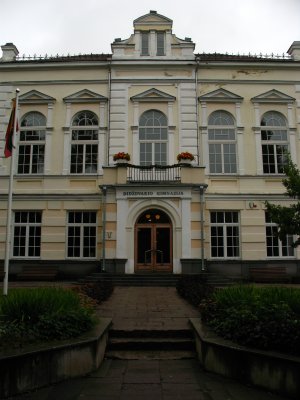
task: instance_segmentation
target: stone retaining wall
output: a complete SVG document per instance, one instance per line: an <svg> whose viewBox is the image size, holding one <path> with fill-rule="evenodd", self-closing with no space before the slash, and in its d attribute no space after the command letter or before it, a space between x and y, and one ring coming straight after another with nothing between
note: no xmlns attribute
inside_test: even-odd
<svg viewBox="0 0 300 400"><path fill-rule="evenodd" d="M85 375L99 367L103 359L108 338L108 330L111 324L111 319L101 319L94 331L82 336L78 339L73 339L66 341L59 342L55 345L48 346L29 348L19 351L15 351L15 354L2 354L0 357L0 397L1 399L45 386L67 379Z"/></svg>
<svg viewBox="0 0 300 400"><path fill-rule="evenodd" d="M202 325L201 320L193 317L190 321L192 325L196 341L196 346L198 358L205 370L219 374L227 377L236 379L241 382L264 388L270 391L298 400L300 397L300 358L273 352L256 350L237 345L231 342L218 337L208 329Z"/></svg>

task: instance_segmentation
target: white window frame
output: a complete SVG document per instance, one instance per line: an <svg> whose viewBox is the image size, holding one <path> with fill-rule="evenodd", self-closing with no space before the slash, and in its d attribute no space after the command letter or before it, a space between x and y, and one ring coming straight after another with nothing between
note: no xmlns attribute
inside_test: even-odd
<svg viewBox="0 0 300 400"><path fill-rule="evenodd" d="M97 174L98 170L98 166L99 136L99 121L97 116L91 111L84 110L77 113L73 118L71 126L70 161L70 174L75 175ZM83 150L82 155L82 162L73 162L73 158L79 153L73 153L73 146L82 147ZM83 120L84 119L88 120L92 122L91 124L81 125L77 125L73 122L82 116ZM96 162L94 169L92 164L87 165L87 156L92 156L90 155L94 155ZM91 146L95 148L97 152L87 153L88 146ZM81 166L82 171L72 171L74 165L75 169ZM73 138L77 131L81 132L77 138ZM86 134L86 139L79 139L79 136L83 138ZM94 136L94 134L96 138L90 137L88 136Z"/></svg>
<svg viewBox="0 0 300 400"><path fill-rule="evenodd" d="M158 110L146 110L141 116L139 122L139 143L140 165L144 166L157 164L160 165L168 165L168 122L167 118L165 114ZM152 118L146 114L151 114L149 113L154 113L159 118L165 120L165 124L159 125L154 125L156 124L151 125L145 124L147 125L141 125L141 120L146 117L149 121ZM159 135L162 136L164 135L163 129L166 130L166 139L157 139L155 138L151 139L151 133L152 132L145 132L145 135L150 136L150 137L146 138L141 138L142 134L140 130L149 129L150 131L155 129L159 130ZM151 146L151 161L143 160L142 158L141 145ZM157 147L156 145L164 145L165 149L165 152L160 151L156 153L156 152L155 151ZM156 154L160 154L160 161L156 156ZM165 154L165 159L161 160L163 154ZM153 119L155 119L155 115L153 115Z"/></svg>
<svg viewBox="0 0 300 400"><path fill-rule="evenodd" d="M18 147L18 152L17 173L23 175L29 175L44 174L45 170L45 162L46 140L46 127L47 121L45 116L39 112L33 111L25 114L22 118L20 126L20 131ZM29 154L23 153L21 150L26 148L29 149ZM32 125L23 125L27 120L31 120ZM42 153L36 153L36 148L42 148ZM34 162L35 157L42 162ZM25 172L24 171L28 166L29 170ZM26 159L21 163L22 157ZM28 159L29 156L29 163L25 163ZM32 169L36 169L35 171Z"/></svg>
<svg viewBox="0 0 300 400"><path fill-rule="evenodd" d="M238 259L241 257L240 238L240 215L238 211L227 210L229 211L210 211L210 235L211 239L210 252L212 259ZM232 246L229 244L230 238L227 228L237 228L237 235L231 237L237 237L238 242L238 246ZM219 249L222 249L223 255L213 255L213 237L217 238L218 237L222 237L222 246L218 245L214 246L219 254ZM224 221L216 222L212 222L213 218L212 217L213 214L219 214L219 215L223 214L223 218L219 218ZM229 216L229 214L235 214L237 217L237 222L226 222L226 220ZM213 228L218 228L222 231L220 236L212 235ZM237 255L229 255L229 249L237 249ZM232 253L236 252L236 250L233 250Z"/></svg>
<svg viewBox="0 0 300 400"><path fill-rule="evenodd" d="M279 174L283 174L283 167L284 163L279 163L279 158L284 157L283 155L285 151L288 152L289 150L288 133L288 126L285 118L280 112L274 111L267 111L261 118L261 143L262 159L262 163L263 173L269 175ZM277 115L278 119L285 123L283 125L280 124L276 125L262 125L263 119L270 115L270 120L274 120ZM265 150L268 145L273 149L273 153L270 157L274 156L274 164L264 162L264 158L269 154ZM277 132L286 136L285 138L267 139L263 139L263 135L268 136L268 131L271 131L275 133ZM274 171L269 172L274 165ZM279 148L281 148L281 153L279 153ZM271 117L273 113L273 118ZM265 171L268 169L269 171Z"/></svg>
<svg viewBox="0 0 300 400"><path fill-rule="evenodd" d="M280 240L278 236L277 237L278 228L277 224L271 221L269 217L267 211L265 214L265 224L266 230L265 228L266 240L266 252L267 258L276 258L274 259L283 258L295 258L295 249L290 246L295 241L294 235L286 235L285 241ZM267 246L269 241L271 241L271 246ZM268 250L269 248L272 254L268 254ZM278 250L278 254L273 254L276 253L276 249ZM293 254L288 254L290 252Z"/></svg>
<svg viewBox="0 0 300 400"><path fill-rule="evenodd" d="M66 258L71 259L96 259L97 255L97 211L89 211L71 210L67 212L67 229L66 252ZM95 254L93 255L84 256L84 246L85 240L89 239L92 237L94 241L94 246L91 246L89 253L91 253L92 248ZM79 239L79 245L73 243L70 247L69 241L71 238L70 231L72 228L75 232L75 227L79 231L79 235L73 235L73 237ZM84 213L89 214L94 214L95 218L95 222L88 222L84 221ZM87 235L86 228L90 229L94 227L94 236ZM73 220L80 219L80 222L70 222L71 214L74 214ZM73 248L73 255L69 255L69 253ZM79 249L79 255L74 255L75 252L78 252ZM77 213L77 219L75 215Z"/></svg>
<svg viewBox="0 0 300 400"><path fill-rule="evenodd" d="M209 115L208 122L208 138L209 160L209 170L211 174L221 174L236 175L238 171L237 158L237 136L235 120L233 116L229 112L221 110L216 110ZM226 162L226 155L233 154L235 158L235 163L229 162L231 163ZM228 123L221 124L211 123L211 121L214 117L216 121L217 120L227 120ZM216 163L216 154L219 154L221 158L221 163ZM226 147L234 148L234 152L230 151L226 151ZM233 130L234 138L225 138L226 136L230 136ZM217 170L217 165L221 165L221 170ZM217 153L215 152L218 147L219 152ZM230 172L227 166L230 166ZM214 147L215 151L211 151Z"/></svg>
<svg viewBox="0 0 300 400"><path fill-rule="evenodd" d="M15 211L14 216L14 236L12 254L13 258L40 258L41 252L41 238L42 216L42 211ZM25 253L20 256L20 250L21 246L16 246L16 240L21 238L25 239L25 245L23 246L25 249ZM39 248L37 255L30 255L30 247ZM38 239L38 246L30 246L30 241ZM17 214L24 214L20 221L16 221ZM16 228L23 229L24 233L16 234ZM34 221L30 220L30 217L35 214ZM38 214L40 217L40 221L36 222ZM19 249L17 254L15 254L15 248ZM38 230L35 228L39 228Z"/></svg>

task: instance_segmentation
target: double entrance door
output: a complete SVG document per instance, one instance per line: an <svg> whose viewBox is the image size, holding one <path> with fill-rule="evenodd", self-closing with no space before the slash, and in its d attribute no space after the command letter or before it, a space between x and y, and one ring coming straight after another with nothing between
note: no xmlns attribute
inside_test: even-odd
<svg viewBox="0 0 300 400"><path fill-rule="evenodd" d="M135 268L136 272L172 272L172 225L167 215L159 210L149 210L141 215L135 227Z"/></svg>

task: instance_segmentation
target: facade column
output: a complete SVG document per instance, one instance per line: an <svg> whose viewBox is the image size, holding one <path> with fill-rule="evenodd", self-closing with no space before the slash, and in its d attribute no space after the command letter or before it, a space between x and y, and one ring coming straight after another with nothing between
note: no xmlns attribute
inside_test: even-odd
<svg viewBox="0 0 300 400"><path fill-rule="evenodd" d="M190 227L191 220L190 199L182 199L181 201L182 229L182 258L191 258L191 225Z"/></svg>
<svg viewBox="0 0 300 400"><path fill-rule="evenodd" d="M255 123L254 132L255 136L256 160L257 174L262 176L263 172L262 154L261 139L260 116L260 110L259 103L254 103L255 119Z"/></svg>

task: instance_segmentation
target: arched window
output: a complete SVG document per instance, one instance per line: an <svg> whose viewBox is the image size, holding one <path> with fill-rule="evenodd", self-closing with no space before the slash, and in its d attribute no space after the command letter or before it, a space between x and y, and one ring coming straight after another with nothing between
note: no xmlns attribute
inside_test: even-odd
<svg viewBox="0 0 300 400"><path fill-rule="evenodd" d="M97 173L98 147L98 119L96 115L89 111L82 111L75 115L72 121L71 132L72 130L71 151L71 159L70 172L73 174Z"/></svg>
<svg viewBox="0 0 300 400"><path fill-rule="evenodd" d="M167 118L162 112L155 110L149 110L142 114L140 118L139 125L140 158L140 165L152 165L150 164L167 165L167 154L168 132L168 127Z"/></svg>
<svg viewBox="0 0 300 400"><path fill-rule="evenodd" d="M283 173L283 169L286 162L286 155L288 150L287 123L285 117L278 112L273 111L269 111L264 114L261 120L261 136L262 148L263 170L264 173L269 174Z"/></svg>
<svg viewBox="0 0 300 400"><path fill-rule="evenodd" d="M18 161L18 174L38 174L44 172L45 144L46 128L46 117L42 114L38 112L30 112L23 117L21 121L20 128L19 150Z"/></svg>
<svg viewBox="0 0 300 400"><path fill-rule="evenodd" d="M225 111L220 110L214 112L209 116L208 123L209 158L210 173L237 173L236 148L236 131L235 120L231 114Z"/></svg>

